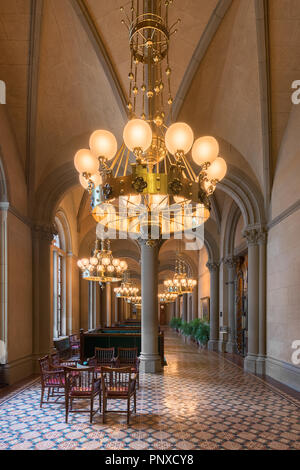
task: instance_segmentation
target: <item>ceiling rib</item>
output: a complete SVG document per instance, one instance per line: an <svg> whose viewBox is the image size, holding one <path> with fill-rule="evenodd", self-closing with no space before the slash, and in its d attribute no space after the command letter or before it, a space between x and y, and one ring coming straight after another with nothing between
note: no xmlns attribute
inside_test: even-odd
<svg viewBox="0 0 300 470"><path fill-rule="evenodd" d="M176 121L178 117L189 89L201 63L217 31L226 13L232 4L232 0L219 0L218 4L213 12L205 29L195 50L179 87L173 106L173 120Z"/></svg>
<svg viewBox="0 0 300 470"><path fill-rule="evenodd" d="M39 68L41 33L41 29L43 17L44 0L31 0L31 18L30 33L28 79L27 100L27 125L26 158L26 163L25 172L29 197L29 207L34 208L33 200L35 187L35 164L36 142L36 131L37 109L38 90Z"/></svg>
<svg viewBox="0 0 300 470"><path fill-rule="evenodd" d="M263 167L264 189L264 200L266 212L269 210L272 175L272 155L271 144L272 140L271 117L271 101L270 66L269 43L269 29L268 8L268 4L267 0L255 0L256 25L259 73L261 111L263 150Z"/></svg>
<svg viewBox="0 0 300 470"><path fill-rule="evenodd" d="M103 67L104 72L107 78L117 102L124 120L128 120L127 103L127 98L120 81L114 68L111 60L100 35L96 25L88 8L84 0L71 0L71 3L74 9L91 42L99 60Z"/></svg>

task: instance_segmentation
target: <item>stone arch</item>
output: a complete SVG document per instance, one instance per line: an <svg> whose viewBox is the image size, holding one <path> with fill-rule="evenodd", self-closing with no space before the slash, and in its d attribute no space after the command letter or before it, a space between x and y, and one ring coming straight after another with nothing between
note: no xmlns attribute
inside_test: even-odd
<svg viewBox="0 0 300 470"><path fill-rule="evenodd" d="M227 216L225 226L225 232L223 242L223 252L225 257L231 255L233 255L234 251L234 244L236 231L237 227L241 214L240 208L236 204L233 200Z"/></svg>
<svg viewBox="0 0 300 470"><path fill-rule="evenodd" d="M4 168L1 156L1 149L0 152L0 202L8 202L8 195L7 180L6 180Z"/></svg>
<svg viewBox="0 0 300 470"><path fill-rule="evenodd" d="M64 246L63 250L68 253L72 253L72 239L71 232L69 224L68 219L63 209L60 208L57 212L55 216L55 220L59 233L64 241Z"/></svg>

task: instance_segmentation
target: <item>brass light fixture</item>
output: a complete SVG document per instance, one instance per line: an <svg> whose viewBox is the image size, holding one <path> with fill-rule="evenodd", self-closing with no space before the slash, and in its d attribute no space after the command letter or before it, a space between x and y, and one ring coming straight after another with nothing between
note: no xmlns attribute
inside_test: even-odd
<svg viewBox="0 0 300 470"><path fill-rule="evenodd" d="M77 263L82 272L82 276L85 280L103 283L110 282L119 282L122 278L123 274L127 269L127 264L126 262L113 257L112 252L110 249L110 240L101 240L97 239L94 248L92 257L79 260Z"/></svg>
<svg viewBox="0 0 300 470"><path fill-rule="evenodd" d="M178 295L182 295L186 293L192 293L194 289L197 284L196 280L191 278L187 275L185 263L182 260L178 259L176 261L175 273L173 278L164 281L164 285L168 293L170 293Z"/></svg>
<svg viewBox="0 0 300 470"><path fill-rule="evenodd" d="M160 294L158 294L159 302L162 303L171 303L175 302L178 297L178 294L174 293L171 293L166 291Z"/></svg>
<svg viewBox="0 0 300 470"><path fill-rule="evenodd" d="M99 224L118 233L127 233L148 239L198 228L209 218L211 209L209 197L214 191L218 182L224 178L227 170L226 162L219 156L219 144L213 136L203 136L194 141L194 132L188 124L179 122L166 126L167 116L172 122L172 102L171 81L172 71L169 61L169 49L171 37L177 31L175 27L179 20L174 25L169 25L169 9L172 1L149 0L131 0L130 12L126 13L122 6L121 10L125 15L122 23L128 28L131 59L131 66L128 76L129 80L128 111L130 119L125 126L123 134L123 143L118 151L116 139L112 133L106 130L95 131L91 136L88 149L80 150L75 157L75 166L79 173L81 183L91 194L92 215ZM190 152L193 162L189 157Z"/></svg>
<svg viewBox="0 0 300 470"><path fill-rule="evenodd" d="M129 279L129 274L127 270L124 274L123 280L121 286L114 289L117 298L121 298L125 299L139 295L140 291L140 289L139 288L134 286L133 282Z"/></svg>

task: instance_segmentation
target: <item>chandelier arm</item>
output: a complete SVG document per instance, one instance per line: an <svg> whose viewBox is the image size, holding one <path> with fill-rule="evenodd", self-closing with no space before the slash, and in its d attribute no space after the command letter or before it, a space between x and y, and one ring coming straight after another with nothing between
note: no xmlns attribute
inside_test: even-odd
<svg viewBox="0 0 300 470"><path fill-rule="evenodd" d="M113 161L109 169L110 169L111 172L114 168L116 164L117 163L122 151L124 150L125 146L125 145L123 142L115 157L113 160Z"/></svg>
<svg viewBox="0 0 300 470"><path fill-rule="evenodd" d="M187 158L185 155L183 158L186 166L190 173L190 177L195 181L196 181L196 175L187 159Z"/></svg>
<svg viewBox="0 0 300 470"><path fill-rule="evenodd" d="M118 177L119 172L124 156L126 149L125 145L124 144L123 150L121 155L121 159L120 157L118 165L115 175L115 177Z"/></svg>

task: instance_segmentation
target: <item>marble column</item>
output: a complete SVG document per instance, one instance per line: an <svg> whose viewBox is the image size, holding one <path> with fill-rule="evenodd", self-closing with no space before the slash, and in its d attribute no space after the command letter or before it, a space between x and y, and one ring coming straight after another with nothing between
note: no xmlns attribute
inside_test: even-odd
<svg viewBox="0 0 300 470"><path fill-rule="evenodd" d="M114 311L115 315L114 319L114 323L117 324L120 322L119 309L119 299L114 293L115 303L115 307Z"/></svg>
<svg viewBox="0 0 300 470"><path fill-rule="evenodd" d="M156 240L150 241L140 240L141 250L141 273L142 295L142 320L141 331L142 339L140 361L141 371L147 373L155 373L161 371L161 359L158 353L158 272L158 256L159 246Z"/></svg>
<svg viewBox="0 0 300 470"><path fill-rule="evenodd" d="M51 244L55 230L52 226L48 225L35 225L33 228L33 347L34 357L37 359L42 356L48 354L52 347L53 333L53 318L51 292L50 287L52 283L51 274L51 267L50 250ZM38 371L38 364L36 360L35 366L35 370Z"/></svg>
<svg viewBox="0 0 300 470"><path fill-rule="evenodd" d="M259 233L257 229L249 229L244 232L244 236L246 237L248 246L248 351L244 363L245 370L255 373L256 371L256 363L259 351L259 247L258 245Z"/></svg>
<svg viewBox="0 0 300 470"><path fill-rule="evenodd" d="M72 316L73 310L72 306L73 298L72 286L73 286L72 280L73 276L73 254L72 252L68 252L66 258L66 334L70 336L73 332L72 320L73 320Z"/></svg>
<svg viewBox="0 0 300 470"><path fill-rule="evenodd" d="M101 327L107 326L106 325L106 320L107 322L106 315L106 285L104 284L100 284L100 323Z"/></svg>
<svg viewBox="0 0 300 470"><path fill-rule="evenodd" d="M194 289L192 293L192 320L198 318L198 282Z"/></svg>
<svg viewBox="0 0 300 470"><path fill-rule="evenodd" d="M208 262L207 266L210 272L210 339L208 343L208 349L212 351L217 351L219 342L219 263L215 262Z"/></svg>
<svg viewBox="0 0 300 470"><path fill-rule="evenodd" d="M235 353L236 349L236 344L235 321L235 283L234 283L236 271L236 260L233 256L229 256L224 262L227 268L228 275L227 279L228 295L228 335L226 344L225 349L227 353Z"/></svg>
<svg viewBox="0 0 300 470"><path fill-rule="evenodd" d="M187 310L188 306L188 301L187 294L183 294L182 299L182 310L181 315L182 321L187 322L188 320Z"/></svg>
<svg viewBox="0 0 300 470"><path fill-rule="evenodd" d="M0 340L3 341L2 352L0 359L0 364L5 364L7 360L7 333L8 311L7 309L8 305L8 271L7 248L8 250L7 241L7 214L9 206L9 203L5 202L1 202L0 205L0 295Z"/></svg>
<svg viewBox="0 0 300 470"><path fill-rule="evenodd" d="M192 294L187 294L187 321L190 322L192 321Z"/></svg>
<svg viewBox="0 0 300 470"><path fill-rule="evenodd" d="M112 312L111 289L111 284L112 283L108 282L106 284L106 325L107 327L111 327L112 325Z"/></svg>
<svg viewBox="0 0 300 470"><path fill-rule="evenodd" d="M175 302L175 316L176 318L180 318L180 297L178 296Z"/></svg>
<svg viewBox="0 0 300 470"><path fill-rule="evenodd" d="M266 276L267 278L266 269L266 255L267 237L267 233L263 229L259 234L258 242L259 244L259 355L256 362L256 372L263 375L265 372L266 350Z"/></svg>

